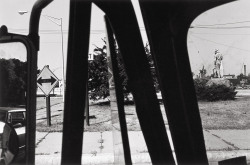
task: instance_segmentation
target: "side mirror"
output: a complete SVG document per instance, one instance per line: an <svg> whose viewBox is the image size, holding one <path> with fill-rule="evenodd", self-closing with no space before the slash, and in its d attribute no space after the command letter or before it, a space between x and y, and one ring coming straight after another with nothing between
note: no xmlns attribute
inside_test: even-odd
<svg viewBox="0 0 250 165"><path fill-rule="evenodd" d="M36 123L35 119L36 111L36 84L37 72L36 74L37 66L37 51L32 41L29 36L27 36L9 33L6 26L2 26L0 29L0 122L7 123L10 127L12 133L13 131L13 138L19 140L14 140L8 141L8 145L13 146L18 146L18 149L13 150L13 152L7 151L5 158L2 158L5 155L1 154L1 156L2 160L0 164L4 161L5 164L10 164L14 160L16 165L17 164L28 162L33 162L30 157L35 154L35 133ZM5 149L2 149L3 152Z"/></svg>
<svg viewBox="0 0 250 165"><path fill-rule="evenodd" d="M18 156L19 150L19 142L17 134L14 128L10 125L6 123L2 122L0 122L0 164L7 165L15 162L15 160Z"/></svg>

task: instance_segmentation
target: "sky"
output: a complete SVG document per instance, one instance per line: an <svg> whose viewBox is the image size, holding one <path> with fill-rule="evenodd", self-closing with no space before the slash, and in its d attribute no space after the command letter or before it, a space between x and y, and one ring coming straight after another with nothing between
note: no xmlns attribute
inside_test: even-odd
<svg viewBox="0 0 250 165"><path fill-rule="evenodd" d="M214 66L214 52L217 48L223 56L223 60L224 74L235 74L237 75L244 72L243 69L243 65L246 65L247 69L247 74L250 73L250 15L249 11L250 7L250 1L246 0L240 0L220 6L210 10L203 13L193 21L192 26L195 28L190 28L188 35L188 41L187 41L191 66L194 73L198 74L199 70L204 66L204 67L210 75Z"/></svg>
<svg viewBox="0 0 250 165"><path fill-rule="evenodd" d="M19 42L13 42L11 43L4 43L0 44L0 58L6 59L10 59L13 58L18 59L23 62L26 62L27 60L27 52L26 48L24 44Z"/></svg>
<svg viewBox="0 0 250 165"><path fill-rule="evenodd" d="M214 67L214 52L217 48L223 55L224 74L239 74L243 72L243 65L247 65L247 73L250 73L250 47L248 46L250 43L250 13L249 15L250 4L250 0L240 0L210 10L203 13L194 20L188 34L188 38L187 43L192 72L198 74L200 69L204 66L208 74L211 74ZM38 53L38 68L41 69L46 65L50 65L50 68L59 79L62 78L62 46L63 44L64 61L66 67L69 12L69 0L55 0L43 10L42 15L47 15L58 18L62 18L63 36L63 43L62 45L60 27L48 19L44 16L41 16L40 23L40 50ZM0 0L0 25L7 25L11 33L28 34L30 12L35 1L36 0ZM92 7L91 31L89 52L92 53L95 46L101 46L105 43L101 40L105 38L104 13L94 5ZM139 6L136 0L132 0L136 12L144 43L146 43L147 39L143 22L140 13ZM28 11L28 13L21 15L17 12L21 10L24 11Z"/></svg>

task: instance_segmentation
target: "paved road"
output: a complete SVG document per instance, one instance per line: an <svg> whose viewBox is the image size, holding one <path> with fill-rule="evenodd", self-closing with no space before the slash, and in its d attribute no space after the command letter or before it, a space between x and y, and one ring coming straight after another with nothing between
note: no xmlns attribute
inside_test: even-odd
<svg viewBox="0 0 250 165"><path fill-rule="evenodd" d="M250 96L250 89L236 89L237 92L236 96Z"/></svg>

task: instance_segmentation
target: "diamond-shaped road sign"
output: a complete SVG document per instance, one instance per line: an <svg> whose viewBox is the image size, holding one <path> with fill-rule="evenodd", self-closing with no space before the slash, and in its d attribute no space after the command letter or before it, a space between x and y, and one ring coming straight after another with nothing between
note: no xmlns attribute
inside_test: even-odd
<svg viewBox="0 0 250 165"><path fill-rule="evenodd" d="M37 78L37 83L38 87L42 90L45 95L48 96L53 89L57 84L59 80L58 79L49 68L48 66L44 66L44 67L40 73Z"/></svg>

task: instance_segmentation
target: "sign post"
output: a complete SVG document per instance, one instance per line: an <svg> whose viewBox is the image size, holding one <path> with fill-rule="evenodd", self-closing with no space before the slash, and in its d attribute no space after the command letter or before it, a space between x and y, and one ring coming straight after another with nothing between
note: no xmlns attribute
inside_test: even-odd
<svg viewBox="0 0 250 165"><path fill-rule="evenodd" d="M51 115L50 102L50 95L49 95L47 96L46 97L46 104L47 110L46 108L47 120L47 126L51 126Z"/></svg>
<svg viewBox="0 0 250 165"><path fill-rule="evenodd" d="M47 116L47 125L50 126L51 126L51 118L50 101L50 93L55 87L59 80L58 79L49 68L49 67L47 64L42 70L38 76L37 79L37 83L38 87L42 90L46 97Z"/></svg>

